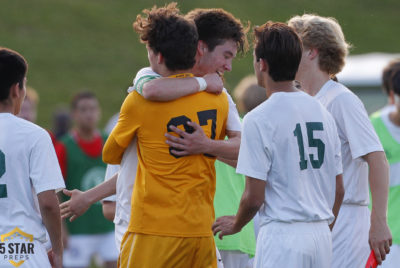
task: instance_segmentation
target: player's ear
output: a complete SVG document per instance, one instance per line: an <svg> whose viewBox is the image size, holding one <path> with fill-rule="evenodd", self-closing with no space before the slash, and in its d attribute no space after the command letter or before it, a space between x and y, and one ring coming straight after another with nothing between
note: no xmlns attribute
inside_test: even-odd
<svg viewBox="0 0 400 268"><path fill-rule="evenodd" d="M201 40L199 40L198 43L197 49L197 53L201 56L203 56L206 51L208 51L208 48L206 43Z"/></svg>
<svg viewBox="0 0 400 268"><path fill-rule="evenodd" d="M308 53L308 58L309 56L310 60L312 60L317 57L319 53L317 48L311 48Z"/></svg>
<svg viewBox="0 0 400 268"><path fill-rule="evenodd" d="M10 89L10 93L9 93L11 98L19 98L21 93L22 95L23 93L21 89L20 90L19 82L14 84L13 84Z"/></svg>
<svg viewBox="0 0 400 268"><path fill-rule="evenodd" d="M267 60L265 60L261 58L259 60L260 64L259 65L260 71L264 72L268 72L268 65L266 61Z"/></svg>
<svg viewBox="0 0 400 268"><path fill-rule="evenodd" d="M164 60L164 58L162 54L160 53L158 53L157 56L157 62L158 64L162 64Z"/></svg>

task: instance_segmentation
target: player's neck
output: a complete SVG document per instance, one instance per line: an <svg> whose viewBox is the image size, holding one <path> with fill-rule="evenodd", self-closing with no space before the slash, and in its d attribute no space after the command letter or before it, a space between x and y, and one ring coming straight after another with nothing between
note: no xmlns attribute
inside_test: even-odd
<svg viewBox="0 0 400 268"><path fill-rule="evenodd" d="M88 141L92 140L95 136L97 132L97 129L84 128L80 127L81 128L76 128L76 132L81 139L84 140Z"/></svg>
<svg viewBox="0 0 400 268"><path fill-rule="evenodd" d="M270 97L273 93L282 92L295 92L300 91L296 88L295 87L293 81L282 81L276 82L271 79L266 79L265 82L265 88L267 89L266 94L267 92L267 97Z"/></svg>
<svg viewBox="0 0 400 268"><path fill-rule="evenodd" d="M389 118L391 122L395 125L400 127L400 112L398 107L397 109L389 114Z"/></svg>
<svg viewBox="0 0 400 268"><path fill-rule="evenodd" d="M307 93L312 96L315 96L321 89L326 82L330 80L330 76L326 73L318 69L319 70L311 70L305 74L304 73L303 77L299 77L298 80L299 81L301 85L301 89Z"/></svg>
<svg viewBox="0 0 400 268"><path fill-rule="evenodd" d="M12 100L5 100L1 102L0 103L0 113L10 113L15 115L15 109L12 104L11 101Z"/></svg>

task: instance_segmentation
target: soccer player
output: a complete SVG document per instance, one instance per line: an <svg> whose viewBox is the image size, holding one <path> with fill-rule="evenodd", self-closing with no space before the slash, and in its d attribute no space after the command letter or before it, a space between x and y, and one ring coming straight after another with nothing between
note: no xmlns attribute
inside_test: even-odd
<svg viewBox="0 0 400 268"><path fill-rule="evenodd" d="M207 136L216 139L223 139L228 110L228 103L226 94L215 95L204 92L169 102L148 102L136 92L131 92L122 105L119 121L104 146L103 158L106 163L119 164L126 148L136 135L138 143L138 156L139 164L132 199L131 217L128 229L123 238L119 263L120 267L217 267L215 246L211 230L214 213L212 202L215 189L215 175L214 164L215 158L209 155L196 155L181 157L165 142L165 131L170 131L171 126L181 127L188 131L193 131L187 122L192 120L198 122L204 129ZM193 75L187 72L194 66L198 35L194 23L181 17L173 3L163 8L155 8L144 11L146 17L138 16L134 26L147 48L151 68L162 76L172 76L178 78Z"/></svg>
<svg viewBox="0 0 400 268"><path fill-rule="evenodd" d="M385 115L395 110L396 108L394 104L395 104L393 91L391 87L391 79L392 71L400 67L400 59L397 59L390 61L388 65L384 68L382 75L382 88L387 97L387 105L375 112L370 116L371 120L376 117L380 117L382 115L386 116Z"/></svg>
<svg viewBox="0 0 400 268"><path fill-rule="evenodd" d="M387 86L390 88L389 95L394 98L395 109L389 112L383 112L371 119L373 125L384 148L390 167L390 178L388 204L388 221L393 237L393 244L390 250L390 254L386 258L381 267L398 267L400 260L400 218L398 213L400 206L400 196L399 192L400 186L400 125L400 60L397 60L397 63L392 61L390 71L391 74L387 82Z"/></svg>
<svg viewBox="0 0 400 268"><path fill-rule="evenodd" d="M107 137L105 133L100 132L97 128L97 124L100 116L100 109L98 101L95 95L90 92L81 92L75 95L71 103L71 113L75 126L70 132L61 139L63 146L58 153L66 184L68 189L75 189L87 190L101 183L104 179L106 166L102 160L102 149ZM118 254L114 244L114 227L112 223L105 219L102 213L102 208L99 202L89 209L88 213L73 222L66 221L65 225L68 232L68 245L65 250L64 255L64 266L69 267L85 267L89 266L91 257L97 252L105 262L107 267L115 267Z"/></svg>
<svg viewBox="0 0 400 268"><path fill-rule="evenodd" d="M165 101L172 100L195 93L201 90L218 93L222 89L223 85L220 77L225 71L231 71L232 67L232 61L238 52L243 53L247 50L248 45L246 36L247 30L243 26L239 19L235 18L232 14L222 9L194 9L187 14L186 18L194 20L199 34L199 41L196 54L196 63L191 71L196 77L180 79L173 79L166 77L160 78L160 75L149 68L142 69L137 75L134 81L134 85L130 90L135 90L149 100L158 101ZM214 140L207 137L200 126L194 122L190 122L189 126L193 127L195 131L191 134L182 132L177 129L172 127L171 129L179 134L182 138L167 134L168 144L180 150L173 152L180 156L192 154L206 153L223 158L236 160L239 151L241 127L240 119L234 102L228 93L229 111L226 133L229 139L225 140ZM222 90L227 94L226 88Z"/></svg>
<svg viewBox="0 0 400 268"><path fill-rule="evenodd" d="M58 201L55 191L65 187L52 143L49 135L45 130L30 122L15 116L19 113L26 93L25 83L26 83L27 64L24 58L16 52L6 48L0 48L0 182L0 216L1 250L0 267L6 267L20 265L24 262L23 267L50 268L49 256L53 262L53 267L62 268L62 255L63 249L61 235L61 222ZM15 246L19 245L21 251L23 246L33 248L23 253L14 247L13 252L9 251L11 243ZM48 255L46 245L46 229L50 237L52 251ZM30 246L27 241L31 235Z"/></svg>
<svg viewBox="0 0 400 268"><path fill-rule="evenodd" d="M343 171L343 179L346 192L340 212L332 234L333 244L333 268L344 267L364 267L371 249L374 250L377 261L380 264L389 250L392 240L391 234L387 224L387 203L389 174L387 161L381 144L372 126L365 109L359 98L343 85L332 80L331 77L339 73L344 65L349 46L346 42L340 26L335 19L306 14L291 18L288 23L296 30L303 42L304 49L300 66L296 78L307 93L313 96L325 106L335 119L342 147ZM368 182L370 186L372 198L372 209L371 214L368 208L369 201Z"/></svg>
<svg viewBox="0 0 400 268"><path fill-rule="evenodd" d="M332 250L329 224L333 224L334 219L338 213L343 196L342 167L340 153L340 144L334 120L327 110L317 101L295 87L293 82L301 59L302 51L301 41L293 29L282 23L267 22L263 25L255 28L254 68L259 85L266 89L268 100L261 104L246 115L244 119L242 137L237 167L237 172L246 175L246 187L236 215L218 218L213 225L213 232L221 238L226 235L237 233L257 212L261 207L260 216L261 227L257 239L255 267L330 267Z"/></svg>

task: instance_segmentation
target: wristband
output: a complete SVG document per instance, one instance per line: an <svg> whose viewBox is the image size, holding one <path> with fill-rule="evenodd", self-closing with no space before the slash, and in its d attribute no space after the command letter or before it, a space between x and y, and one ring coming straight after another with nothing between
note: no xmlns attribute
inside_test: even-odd
<svg viewBox="0 0 400 268"><path fill-rule="evenodd" d="M197 81L199 85L199 90L197 91L203 91L207 88L207 84L206 80L202 77L194 77Z"/></svg>

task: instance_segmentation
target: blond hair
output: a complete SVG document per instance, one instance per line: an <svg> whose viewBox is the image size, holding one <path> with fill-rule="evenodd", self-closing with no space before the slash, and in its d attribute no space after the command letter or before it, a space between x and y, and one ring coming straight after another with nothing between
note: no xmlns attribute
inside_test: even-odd
<svg viewBox="0 0 400 268"><path fill-rule="evenodd" d="M238 110L241 114L245 114L249 112L260 104L267 99L266 91L265 88L259 86L255 75L248 75L242 79L236 87L233 92L237 104Z"/></svg>
<svg viewBox="0 0 400 268"><path fill-rule="evenodd" d="M341 71L345 64L345 59L351 46L350 44L346 42L342 29L337 20L331 17L323 17L311 14L305 14L301 16L295 16L288 21L288 25L294 28L302 40L303 44L305 48L314 48L318 50L319 60L319 66L321 70L326 72L330 75L335 75Z"/></svg>

